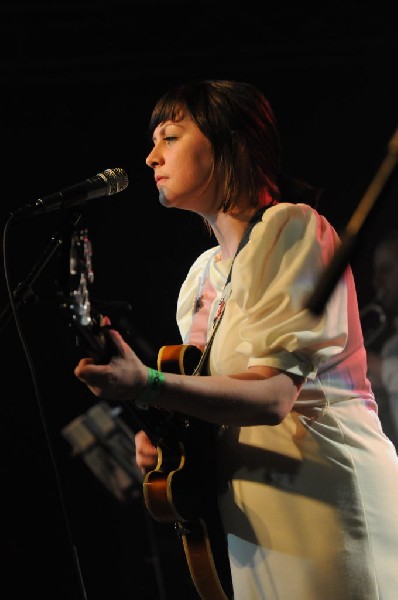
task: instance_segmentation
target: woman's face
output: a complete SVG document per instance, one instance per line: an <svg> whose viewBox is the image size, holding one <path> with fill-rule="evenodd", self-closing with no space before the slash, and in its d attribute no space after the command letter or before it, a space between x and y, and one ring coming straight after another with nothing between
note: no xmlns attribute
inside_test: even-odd
<svg viewBox="0 0 398 600"><path fill-rule="evenodd" d="M213 150L210 142L202 133L189 115L182 114L178 121L167 121L160 124L154 131L153 140L154 145L146 160L146 164L154 170L155 181L159 191L159 200L164 206L190 210L196 212L204 217L208 217L214 214L220 205L221 201L219 197L217 178L214 169Z"/></svg>

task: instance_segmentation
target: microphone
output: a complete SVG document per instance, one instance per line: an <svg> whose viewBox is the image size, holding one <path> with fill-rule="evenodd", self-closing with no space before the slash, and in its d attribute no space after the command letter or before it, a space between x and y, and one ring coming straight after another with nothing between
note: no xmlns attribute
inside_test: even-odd
<svg viewBox="0 0 398 600"><path fill-rule="evenodd" d="M128 177L126 172L121 168L115 168L113 169L108 169L82 182L61 190L57 192L38 199L34 202L23 206L19 208L14 212L10 213L10 217L17 219L34 217L41 214L61 209L65 209L83 205L89 200L115 194L122 191L128 187Z"/></svg>

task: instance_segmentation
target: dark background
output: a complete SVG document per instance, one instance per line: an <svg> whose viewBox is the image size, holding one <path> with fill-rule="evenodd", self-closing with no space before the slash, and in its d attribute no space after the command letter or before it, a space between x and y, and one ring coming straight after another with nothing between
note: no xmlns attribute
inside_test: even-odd
<svg viewBox="0 0 398 600"><path fill-rule="evenodd" d="M260 87L274 106L282 137L284 169L290 174L304 178L325 190L320 209L341 233L380 167L397 124L398 91L397 78L398 47L397 20L389 3L323 3L316 7L267 3L239 6L230 3L78 2L2 2L0 10L0 67L2 174L3 272L1 278L2 387L0 429L0 460L2 492L1 537L6 558L0 582L10 599L36 595L42 599L170 599L179 593L186 598L195 598L182 566L181 550L174 531L149 520L139 494L122 504L103 486L62 437L60 429L92 406L94 399L74 377L73 368L81 355L59 295L68 283L70 215L59 211L31 219L8 223L9 213L37 198L79 182L107 168L123 167L129 175L129 187L119 194L87 203L81 210L81 221L88 229L93 248L94 281L91 292L98 300L127 302L132 308L118 313L135 348L149 363L163 344L179 343L174 315L177 290L190 263L210 242L199 218L160 207L151 173L144 160L149 148L145 129L155 99L173 83L197 77L241 78ZM361 308L373 299L371 260L374 245L387 229L397 226L398 185L396 170L380 194L361 233L352 260ZM39 273L18 306L18 321L11 317L6 280L12 291L24 285L40 264ZM55 239L57 250L44 267L42 257Z"/></svg>

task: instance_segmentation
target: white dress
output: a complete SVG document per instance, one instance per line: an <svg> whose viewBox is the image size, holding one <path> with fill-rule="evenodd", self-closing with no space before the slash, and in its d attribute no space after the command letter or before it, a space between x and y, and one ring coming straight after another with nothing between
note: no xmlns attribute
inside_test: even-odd
<svg viewBox="0 0 398 600"><path fill-rule="evenodd" d="M398 600L398 460L394 446L382 431L373 394L366 376L366 361L353 276L348 267L333 292L322 316L316 317L305 309L305 301L339 243L337 235L327 220L307 205L282 203L268 209L252 231L249 241L236 258L233 267L230 295L211 349L210 370L212 374L239 373L253 365L267 365L306 377L306 381L291 413L278 426L255 426L223 429L218 456L221 494L219 500L227 540L236 600ZM189 343L194 309L206 269L212 287L216 292L210 306L209 333L232 261L217 260L219 248L206 251L195 261L181 287L177 308L177 320L184 343Z"/></svg>

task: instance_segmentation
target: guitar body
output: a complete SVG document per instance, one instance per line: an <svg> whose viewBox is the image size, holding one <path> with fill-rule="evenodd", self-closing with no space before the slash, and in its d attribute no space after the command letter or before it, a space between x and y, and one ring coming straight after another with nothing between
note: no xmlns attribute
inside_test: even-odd
<svg viewBox="0 0 398 600"><path fill-rule="evenodd" d="M201 600L230 600L233 596L229 562L225 535L223 529L218 508L216 475L214 471L214 448L218 427L209 423L181 415L173 415L164 429L164 436L158 440L158 462L155 469L146 474L143 484L144 499L148 511L156 521L173 523L182 541L186 559L192 580ZM192 372L197 363L201 353L196 347L188 345L174 345L161 348L158 358L158 369L170 372L188 373Z"/></svg>

